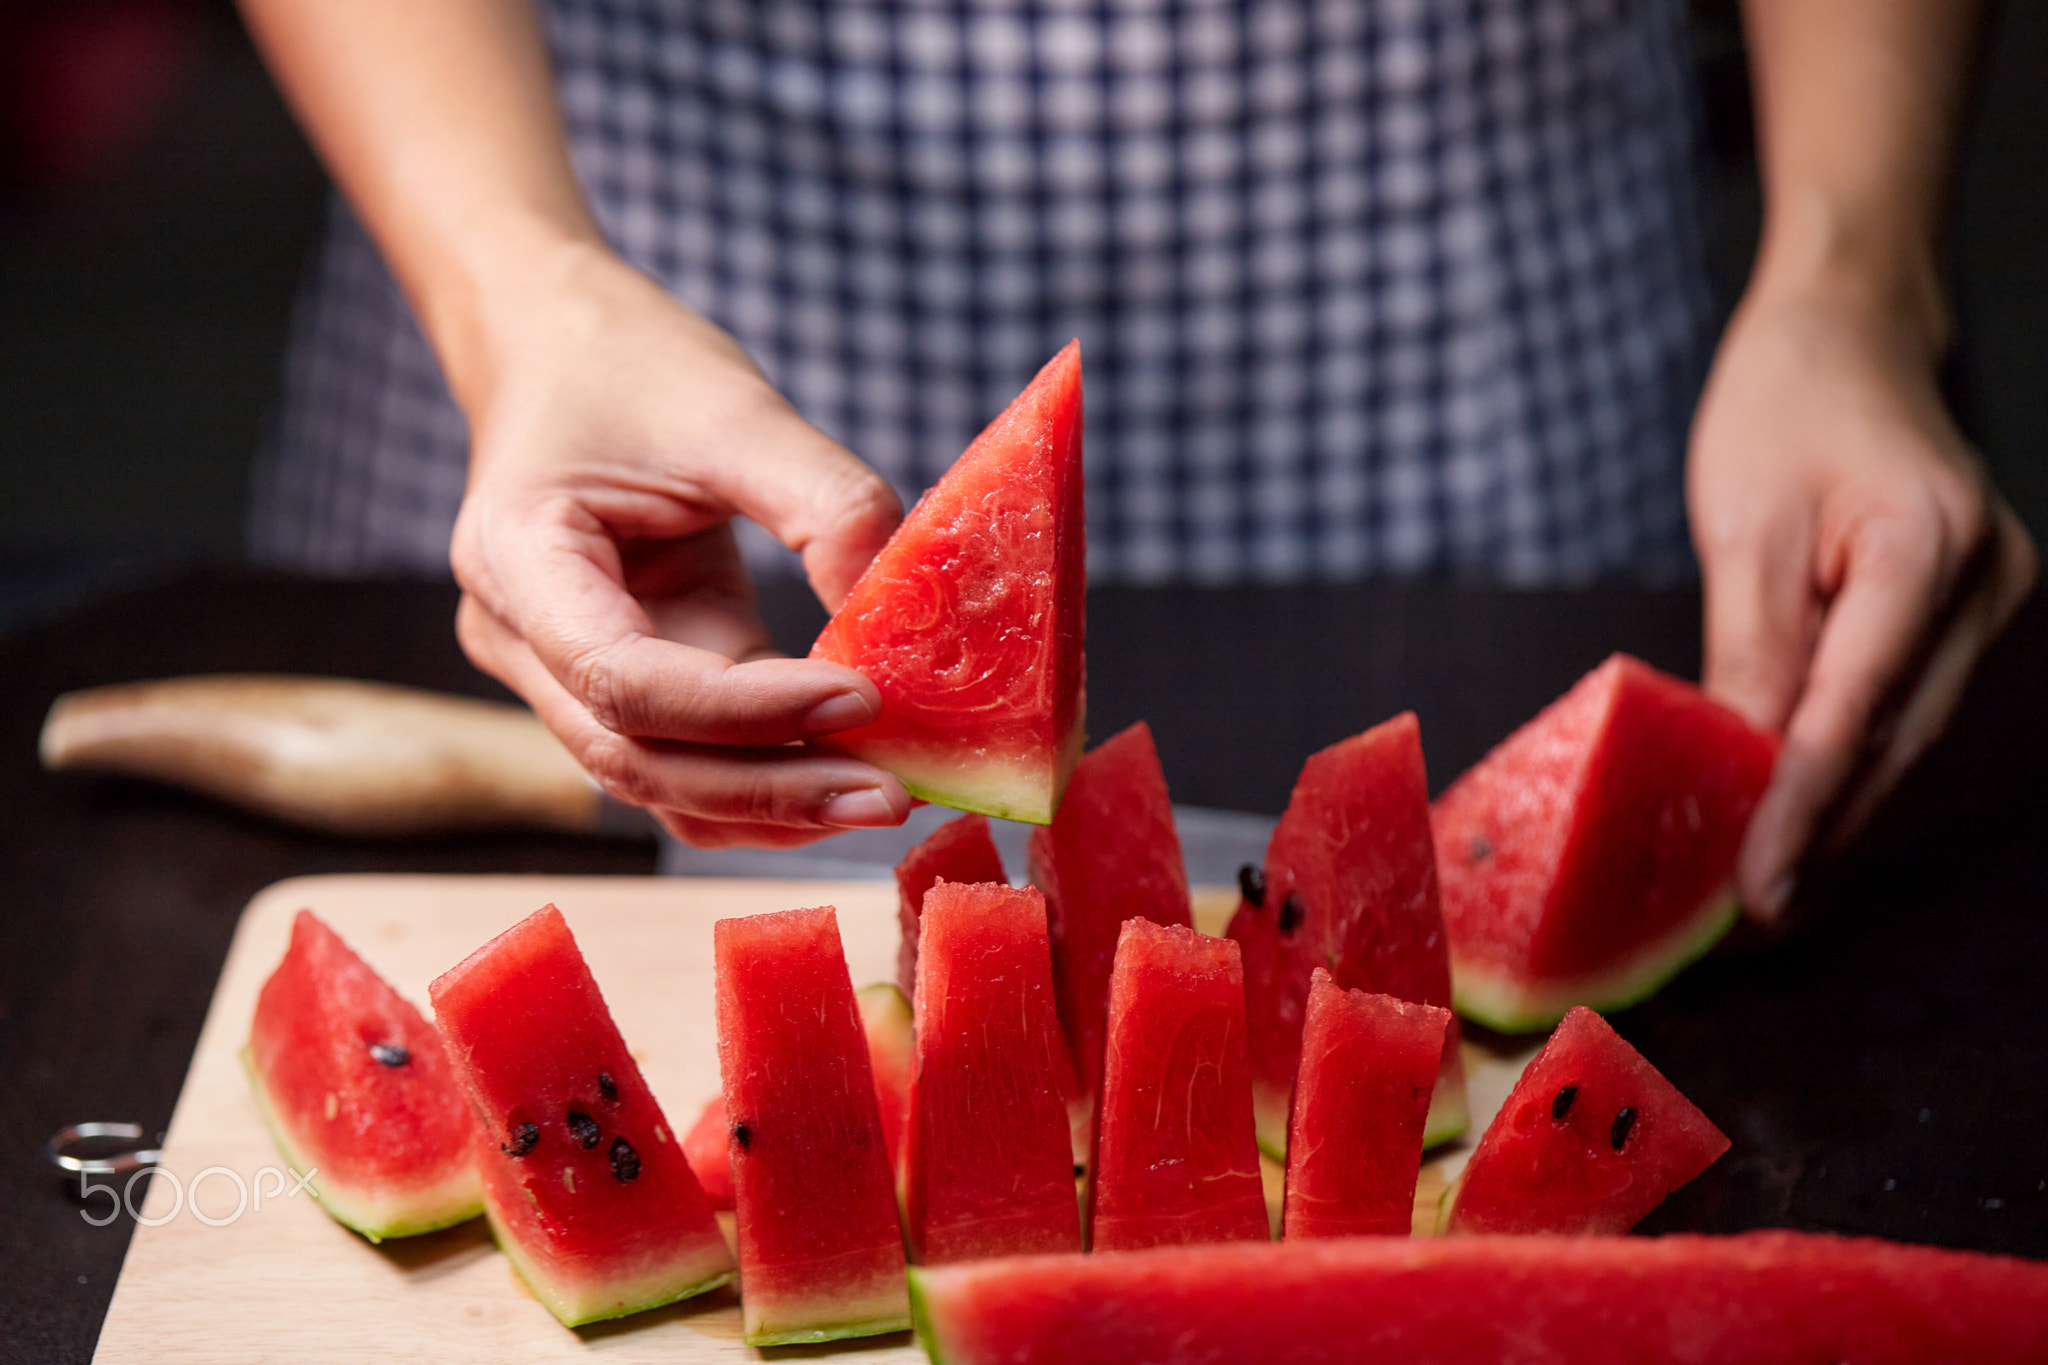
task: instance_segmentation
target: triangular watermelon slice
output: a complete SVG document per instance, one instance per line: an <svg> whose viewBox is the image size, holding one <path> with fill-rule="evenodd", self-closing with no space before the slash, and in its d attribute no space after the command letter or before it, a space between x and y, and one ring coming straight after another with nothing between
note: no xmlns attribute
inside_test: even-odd
<svg viewBox="0 0 2048 1365"><path fill-rule="evenodd" d="M1278 1161L1285 1157L1289 1103L1300 1061L1305 1007L1314 967L1325 967L1338 986L1449 1008L1451 983L1418 723L1413 713L1405 713L1309 757L1270 843L1263 878L1244 873L1246 895L1226 932L1243 950L1254 1096L1261 1149ZM1458 1135L1468 1124L1459 1031L1453 1019L1447 1032L1424 1141L1432 1145Z"/></svg>
<svg viewBox="0 0 2048 1365"><path fill-rule="evenodd" d="M897 863L894 870L899 894L898 913L900 936L897 985L906 1000L914 995L922 903L925 894L938 880L968 884L1009 882L985 816L969 813L942 824Z"/></svg>
<svg viewBox="0 0 2048 1365"><path fill-rule="evenodd" d="M1385 995L1338 989L1326 968L1314 970L1303 1037L1302 1061L1292 1110L1281 1236L1294 1239L1373 1235L1408 1236L1412 1230L1423 1138L1451 1012L1445 1008L1400 1001Z"/></svg>
<svg viewBox="0 0 2048 1365"><path fill-rule="evenodd" d="M291 1166L329 1214L374 1241L432 1231L479 1215L483 1199L469 1150L475 1122L454 1077L440 1033L323 922L304 908L296 914L286 955L262 988L243 1059L260 1111Z"/></svg>
<svg viewBox="0 0 2048 1365"><path fill-rule="evenodd" d="M895 774L912 794L936 804L1039 824L1050 821L1083 742L1085 549L1080 353L1076 341L1061 351L920 500L856 584L812 648L810 656L854 667L874 681L881 694L882 716L866 726L832 735L829 744Z"/></svg>
<svg viewBox="0 0 2048 1365"><path fill-rule="evenodd" d="M1624 1233L1634 1226L1671 1192L1694 1178L1730 1147L1725 1135L1595 1012L1581 1007L1572 1009L1522 1075L1441 1205L1440 1231L1492 1233Z"/></svg>
<svg viewBox="0 0 2048 1365"><path fill-rule="evenodd" d="M1168 789L1148 725L1141 720L1087 753L1077 764L1066 801L1050 825L1032 832L1027 850L1030 879L1044 892L1050 925L1053 977L1061 1024L1073 1058L1078 1155L1085 1155L1087 1126L1100 1082L1109 986L1123 921L1136 917L1156 923L1192 927L1190 894Z"/></svg>
<svg viewBox="0 0 2048 1365"><path fill-rule="evenodd" d="M1739 913L1728 884L1751 815L1770 778L1778 742L1692 686L1617 653L1511 736L1440 796L1433 812L1457 1009L1466 1016L1507 1032L1547 1028L1576 1003L1611 1011L1644 998L1722 937Z"/></svg>

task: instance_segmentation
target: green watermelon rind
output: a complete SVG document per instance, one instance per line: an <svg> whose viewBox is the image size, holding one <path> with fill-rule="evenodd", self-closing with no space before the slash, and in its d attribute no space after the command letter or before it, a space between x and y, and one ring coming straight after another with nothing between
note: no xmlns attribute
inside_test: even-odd
<svg viewBox="0 0 2048 1365"><path fill-rule="evenodd" d="M1029 824L1050 825L1063 795L1066 778L1083 750L1086 736L1083 723L1078 717L1057 756L1055 771L1059 779L1048 803L1034 762L1032 775L1013 775L1013 763L998 758L967 772L957 761L948 759L943 773L927 773L917 756L926 747L877 743L844 746L849 753L894 775L912 796L938 806Z"/></svg>
<svg viewBox="0 0 2048 1365"><path fill-rule="evenodd" d="M264 1125L292 1171L330 1217L373 1243L436 1232L471 1220L484 1212L482 1195L473 1170L466 1161L446 1179L402 1198L388 1201L389 1210L431 1210L423 1213L376 1213L320 1177L317 1165L305 1159L273 1106L250 1049L245 1045L238 1053Z"/></svg>
<svg viewBox="0 0 2048 1365"><path fill-rule="evenodd" d="M933 1365L944 1365L946 1357L943 1351L934 1319L927 1301L927 1288L918 1267L912 1266L907 1269L910 1315L916 1336Z"/></svg>
<svg viewBox="0 0 2048 1365"><path fill-rule="evenodd" d="M1606 974L1560 982L1513 983L1503 974L1460 963L1454 949L1451 963L1454 1008L1462 1016L1505 1034L1528 1033L1550 1029L1576 1004L1607 1013L1637 1004L1653 995L1681 971L1705 955L1728 933L1742 913L1739 897L1731 890L1706 899L1700 912L1679 924L1672 932Z"/></svg>
<svg viewBox="0 0 2048 1365"><path fill-rule="evenodd" d="M912 1312L900 1312L875 1317L788 1331L751 1334L744 1339L747 1345L758 1348L824 1343L839 1340L878 1336L912 1329L914 1324Z"/></svg>
<svg viewBox="0 0 2048 1365"><path fill-rule="evenodd" d="M565 1326L573 1328L632 1315L704 1294L733 1282L737 1274L728 1261L722 1268L707 1276L675 1287L672 1265L625 1282L624 1292L614 1295L585 1291L572 1296L549 1284L525 1255L522 1246L486 1203L485 1212L494 1241L528 1291ZM613 1300L591 1309L591 1301L607 1297ZM637 1286L655 1280L660 1287L646 1290Z"/></svg>

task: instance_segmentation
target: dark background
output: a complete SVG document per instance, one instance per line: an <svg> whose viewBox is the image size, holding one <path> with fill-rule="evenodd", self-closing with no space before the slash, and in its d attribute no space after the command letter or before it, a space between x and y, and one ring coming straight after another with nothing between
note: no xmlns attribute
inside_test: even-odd
<svg viewBox="0 0 2048 1365"><path fill-rule="evenodd" d="M223 0L0 0L0 628L78 600L79 593L176 565L237 557L250 457L272 398L300 266L318 234L326 182ZM2048 6L2008 2L1991 7L1975 104L1959 165L1952 249L1960 332L1950 383L1960 414L2038 538L2048 526L2048 188ZM1740 41L1731 0L1694 0L1709 155L1703 164L1718 287L1725 303L1740 287L1754 240L1757 203ZM20 144L47 111L24 108L23 90L49 89L20 75L22 33L44 33L54 13L76 26L98 22L93 50L171 53L154 71L112 63L54 80L60 88L115 84L131 92L129 126L33 155Z"/></svg>

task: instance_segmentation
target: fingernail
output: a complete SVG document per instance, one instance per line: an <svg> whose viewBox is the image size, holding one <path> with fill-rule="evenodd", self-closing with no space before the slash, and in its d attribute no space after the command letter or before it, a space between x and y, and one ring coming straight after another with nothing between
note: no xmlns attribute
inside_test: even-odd
<svg viewBox="0 0 2048 1365"><path fill-rule="evenodd" d="M1774 923L1779 919L1790 902L1795 889L1796 878L1791 874L1786 874L1771 883L1764 893L1761 903L1752 908L1756 918L1766 923Z"/></svg>
<svg viewBox="0 0 2048 1365"><path fill-rule="evenodd" d="M835 732L867 724L876 719L876 709L861 692L845 692L831 697L817 705L808 712L804 720L807 731L816 734Z"/></svg>
<svg viewBox="0 0 2048 1365"><path fill-rule="evenodd" d="M842 828L864 828L894 826L900 822L887 797L881 790L870 788L838 794L830 799L818 812L819 823Z"/></svg>

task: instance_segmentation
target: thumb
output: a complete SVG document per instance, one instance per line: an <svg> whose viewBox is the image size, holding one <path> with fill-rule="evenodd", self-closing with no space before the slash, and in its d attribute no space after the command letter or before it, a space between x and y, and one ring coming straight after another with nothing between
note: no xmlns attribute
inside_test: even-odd
<svg viewBox="0 0 2048 1365"><path fill-rule="evenodd" d="M778 401L762 416L760 428L746 437L747 458L728 463L721 472L724 496L737 511L762 525L785 546L801 554L812 588L828 609L835 610L902 518L902 506L893 489L870 466L804 420L785 402Z"/></svg>

